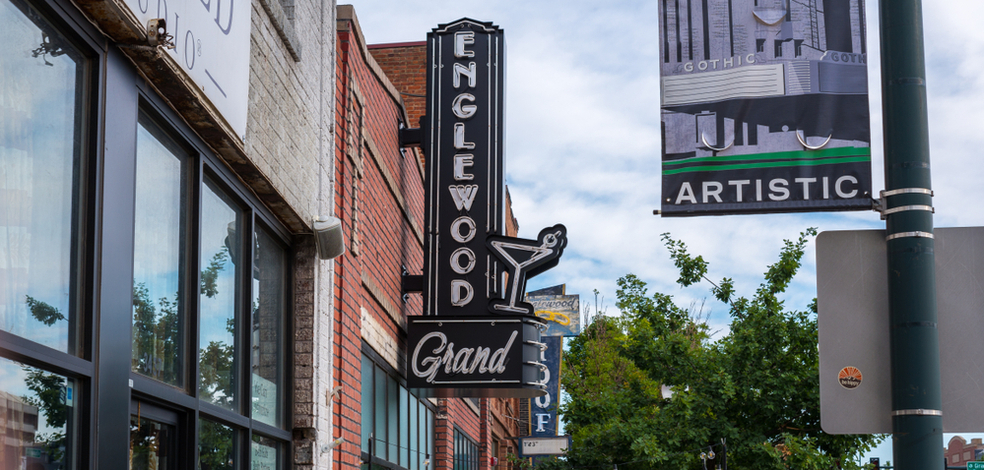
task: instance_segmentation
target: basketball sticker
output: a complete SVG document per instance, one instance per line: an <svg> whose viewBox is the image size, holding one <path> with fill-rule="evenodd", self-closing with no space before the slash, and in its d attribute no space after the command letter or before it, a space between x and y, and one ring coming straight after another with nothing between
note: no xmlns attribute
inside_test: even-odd
<svg viewBox="0 0 985 470"><path fill-rule="evenodd" d="M849 366L841 369L838 375L838 380L841 386L847 389L854 389L858 387L862 381L862 374L858 368Z"/></svg>

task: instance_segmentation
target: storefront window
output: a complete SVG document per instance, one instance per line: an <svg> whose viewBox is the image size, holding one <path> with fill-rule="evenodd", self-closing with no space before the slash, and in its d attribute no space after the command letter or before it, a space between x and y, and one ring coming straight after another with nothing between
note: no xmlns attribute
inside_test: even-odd
<svg viewBox="0 0 985 470"><path fill-rule="evenodd" d="M73 450L76 437L75 429L76 415L76 387L74 381L62 376L0 358L0 418L0 468L7 469L32 468L74 468Z"/></svg>
<svg viewBox="0 0 985 470"><path fill-rule="evenodd" d="M183 417L197 416L192 425L176 418L172 423L134 412L131 434L133 468L161 468L165 465L186 465L196 454L179 451L176 459L164 460L160 440L173 429L180 435L189 435L188 426L198 425L198 469L207 470L243 467L276 469L285 464L284 445L290 440L284 404L288 395L288 354L290 347L286 334L288 305L289 249L272 220L258 213L258 203L236 187L193 142L171 127L164 127L168 117L153 114L154 105L144 102L137 126L137 144L134 243L133 337L132 372L177 387L165 389L141 379L131 384L131 395L136 401L147 400ZM188 395L198 396L198 406L189 406ZM180 438L176 442L179 449L190 441Z"/></svg>
<svg viewBox="0 0 985 470"><path fill-rule="evenodd" d="M277 441L261 436L254 434L252 438L251 449L251 470L278 470L281 468L280 463L282 459L280 457L280 445Z"/></svg>
<svg viewBox="0 0 985 470"><path fill-rule="evenodd" d="M134 226L134 263L132 332L133 342L131 366L133 371L174 386L183 387L183 326L186 316L182 292L184 264L185 233L187 206L187 163L189 156L145 116L141 114L137 130L135 217Z"/></svg>
<svg viewBox="0 0 985 470"><path fill-rule="evenodd" d="M237 467L234 459L236 455L234 429L204 418L199 420L199 447L198 470L231 470Z"/></svg>
<svg viewBox="0 0 985 470"><path fill-rule="evenodd" d="M176 468L177 461L176 448L176 440L177 436L175 426L140 416L139 411L137 415L131 415L130 442L130 465L129 470L172 470Z"/></svg>
<svg viewBox="0 0 985 470"><path fill-rule="evenodd" d="M433 413L427 406L425 401L416 397L370 358L364 355L362 359L362 396L361 409L362 437L361 448L364 460L373 457L373 469L394 468L415 469L424 468L424 461L430 457L433 440Z"/></svg>
<svg viewBox="0 0 985 470"><path fill-rule="evenodd" d="M287 296L285 279L287 275L287 252L265 229L257 228L254 235L255 247L253 275L252 274L251 337L251 385L252 417L260 422L278 427L284 427L282 400L285 378L283 363L285 351L283 336Z"/></svg>
<svg viewBox="0 0 985 470"><path fill-rule="evenodd" d="M85 143L84 114L87 63L82 55L32 6L20 0L0 0L0 122L0 329L62 352L78 355L76 332L79 323L80 217L81 173Z"/></svg>
<svg viewBox="0 0 985 470"><path fill-rule="evenodd" d="M236 341L237 335L236 311L240 309L241 296L240 267L249 259L244 259L241 240L242 236L242 211L220 190L212 183L207 181L203 186L202 200L200 262L201 270L199 337L200 370L199 393L202 399L232 411L238 410Z"/></svg>

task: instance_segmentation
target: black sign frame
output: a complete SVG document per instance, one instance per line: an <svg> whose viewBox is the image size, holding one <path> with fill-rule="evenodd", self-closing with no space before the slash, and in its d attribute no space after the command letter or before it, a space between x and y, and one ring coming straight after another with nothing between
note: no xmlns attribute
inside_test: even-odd
<svg viewBox="0 0 985 470"><path fill-rule="evenodd" d="M425 222L426 228L424 275L424 315L438 315L451 300L453 315L488 315L486 298L499 296L502 267L486 246L487 236L504 234L503 124L504 32L492 23L464 18L448 24L440 25L427 35L427 116L422 120L423 144L427 159Z"/></svg>
<svg viewBox="0 0 985 470"><path fill-rule="evenodd" d="M546 322L536 317L523 315L479 317L471 316L413 316L408 318L408 388L418 396L441 397L507 397L532 398L544 395L546 390L542 371L547 367L539 362L541 353L546 347L540 340L540 334L546 327Z"/></svg>
<svg viewBox="0 0 985 470"><path fill-rule="evenodd" d="M547 325L522 298L527 279L556 265L566 243L566 230L562 224L544 229L535 241L505 236L505 192L503 162L503 126L504 32L493 24L465 18L439 26L428 34L427 49L426 116L421 119L421 144L426 157L424 266L423 271L424 315L408 317L408 385L418 396L441 397L538 397L547 393L542 378L546 367L538 361L546 346L539 340ZM512 276L509 288L505 281Z"/></svg>

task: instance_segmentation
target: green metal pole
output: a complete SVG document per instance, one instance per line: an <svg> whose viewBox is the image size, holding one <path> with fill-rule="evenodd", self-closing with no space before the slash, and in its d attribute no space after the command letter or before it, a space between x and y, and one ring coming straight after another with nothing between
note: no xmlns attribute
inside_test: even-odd
<svg viewBox="0 0 985 470"><path fill-rule="evenodd" d="M936 304L932 202L921 0L881 0L879 4L886 187L884 191L889 278L893 428L893 453L896 470L942 470L944 460L943 451L939 346Z"/></svg>

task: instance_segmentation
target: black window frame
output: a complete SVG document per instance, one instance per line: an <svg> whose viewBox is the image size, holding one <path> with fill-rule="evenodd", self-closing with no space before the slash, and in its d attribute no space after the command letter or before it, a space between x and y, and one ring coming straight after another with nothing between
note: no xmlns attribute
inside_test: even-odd
<svg viewBox="0 0 985 470"><path fill-rule="evenodd" d="M178 464L178 468L195 468L198 456L198 421L205 419L233 428L236 441L234 448L241 466L249 466L253 434L279 441L281 454L278 463L283 470L289 468L293 458L291 422L293 403L293 334L293 274L293 250L290 234L254 194L245 187L225 164L184 123L145 81L136 86L138 97L138 114L142 113L170 137L192 154L189 187L190 199L187 208L192 211L183 235L187 237L184 256L186 260L185 292L184 353L187 357L184 388L173 387L129 370L131 400L151 402L182 415L179 435L187 436L180 444L185 459ZM234 365L240 377L235 385L239 398L236 410L228 410L199 398L199 287L201 283L200 245L203 192L207 178L216 189L233 200L243 216L243 229L238 240L243 248L243 257L249 259L251 268L254 258L253 234L259 225L285 250L287 265L284 282L285 312L281 328L284 357L284 382L280 385L281 427L272 426L252 418L250 402L250 356L251 334L249 308L241 308L236 313L236 341ZM238 281L241 291L237 294L248 306L251 296L251 277L247 271Z"/></svg>
<svg viewBox="0 0 985 470"><path fill-rule="evenodd" d="M479 470L480 465L479 444L474 440L463 430L455 424L453 432L453 452L452 459L453 463L452 470Z"/></svg>
<svg viewBox="0 0 985 470"><path fill-rule="evenodd" d="M375 441L373 445L379 445L387 448L396 445L399 455L391 462L389 454L386 458L376 456L375 448L372 452L367 452L363 447L364 443L360 442L360 461L364 470L386 469L391 470L409 470L409 468L399 465L400 453L407 452L410 460L420 456L414 456L409 449L405 449L400 446L401 435L398 431L396 444L391 443L386 439L377 439L373 433ZM436 434L437 406L426 398L415 396L407 389L410 402L424 405L430 413L431 421L425 428L430 430L430 436L421 436L418 431L418 440L423 439L431 445L426 445L421 459L418 463L418 468L422 470L436 468L433 463L426 468L421 462L425 460L432 460L435 454ZM407 388L407 380L367 343L363 340L361 348L362 356L367 357L374 367L374 371L379 367L388 378L394 379L399 386ZM375 409L366 411L365 404L361 403L360 414L372 413L371 422L375 422ZM417 423L409 423L410 426L415 426L423 419L418 412ZM360 383L365 385L362 375L360 364ZM400 410L399 412L406 415L408 410ZM375 389L372 396L375 403ZM390 420L384 420L388 427ZM399 407L399 387L397 399ZM386 396L385 403L390 399ZM362 440L362 431L359 440ZM398 428L400 422L398 418Z"/></svg>
<svg viewBox="0 0 985 470"><path fill-rule="evenodd" d="M75 217L76 226L71 243L75 254L71 263L72 275L79 277L74 289L75 325L68 341L72 352L63 352L10 332L0 330L0 357L46 372L61 375L75 383L74 411L75 431L69 444L73 450L66 464L69 468L94 468L94 454L92 450L96 426L93 418L96 369L93 336L97 305L96 286L98 251L92 247L97 236L100 201L97 191L102 177L99 170L102 164L102 129L100 117L105 111L103 84L105 80L104 64L106 59L104 42L100 33L70 2L63 0L18 0L37 11L40 16L75 48L85 61L81 75L84 81L76 101L81 108L79 117L81 121L79 152L73 194L73 205L77 207Z"/></svg>

